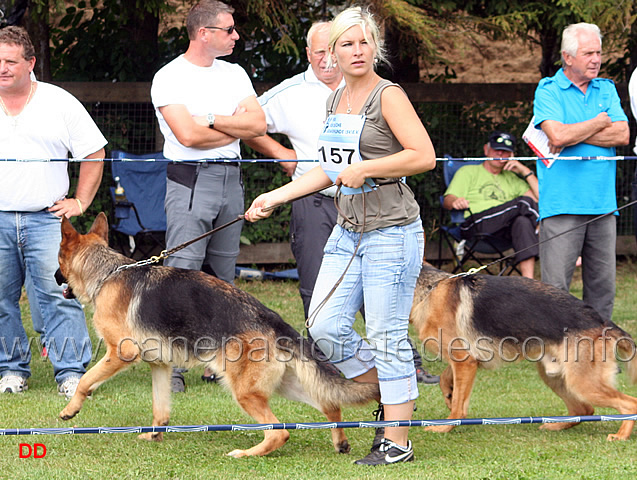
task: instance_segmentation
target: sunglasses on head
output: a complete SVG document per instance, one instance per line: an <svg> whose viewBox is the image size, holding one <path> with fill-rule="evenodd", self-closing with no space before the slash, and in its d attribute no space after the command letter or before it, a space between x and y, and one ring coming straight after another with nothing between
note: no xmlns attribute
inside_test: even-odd
<svg viewBox="0 0 637 480"><path fill-rule="evenodd" d="M203 27L206 29L222 30L226 32L229 36L230 35L235 31L235 25L233 25L229 27L221 27L209 26Z"/></svg>
<svg viewBox="0 0 637 480"><path fill-rule="evenodd" d="M509 147L511 147L513 144L512 140L507 138L499 137L494 141L499 144L503 144Z"/></svg>

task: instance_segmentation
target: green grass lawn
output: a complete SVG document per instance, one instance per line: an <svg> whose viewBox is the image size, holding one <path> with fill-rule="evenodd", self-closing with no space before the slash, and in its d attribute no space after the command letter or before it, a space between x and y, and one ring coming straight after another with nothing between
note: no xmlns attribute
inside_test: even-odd
<svg viewBox="0 0 637 480"><path fill-rule="evenodd" d="M352 448L351 455L339 455L333 451L328 430L292 430L290 442L266 458L235 459L224 455L235 448L248 448L261 440L263 432L169 433L162 444L139 441L135 434L12 436L0 437L0 478L57 479L78 478L213 479L217 478L348 479L402 478L435 479L601 479L634 478L637 473L637 433L627 442L606 442L606 435L618 431L619 422L588 422L563 432L543 432L534 425L464 426L448 434L436 434L414 427L410 433L417 458L413 463L390 467L353 466L352 461L367 454L373 435L372 429L346 429ZM0 428L129 426L150 425L152 420L150 375L148 365L136 365L104 384L85 404L80 414L69 422L60 421L56 416L66 403L57 394L50 363L34 355L28 393L20 395L0 395ZM567 414L564 405L538 378L534 365L528 362L508 365L497 371L479 370L469 417L550 416ZM199 368L186 373L188 389L185 394L174 395L171 425L254 423L233 401L229 393L216 384L205 384L200 379L203 370ZM303 327L303 312L297 284L291 281L241 282L238 286L254 295L301 331ZM637 265L624 261L618 266L617 296L614 321L637 337ZM272 409L282 422L320 422L325 418L311 407L275 397L272 401ZM440 419L449 415L438 387L421 385L415 419ZM48 451L44 459L19 459L19 443L43 443ZM344 420L371 420L374 404L367 407L344 409ZM624 372L617 376L619 389L637 397L637 386L629 385ZM435 373L441 372L446 365L431 362L426 368ZM576 277L572 293L580 295L581 282ZM24 314L29 335L33 335L25 303ZM618 413L609 409L598 409L596 413Z"/></svg>

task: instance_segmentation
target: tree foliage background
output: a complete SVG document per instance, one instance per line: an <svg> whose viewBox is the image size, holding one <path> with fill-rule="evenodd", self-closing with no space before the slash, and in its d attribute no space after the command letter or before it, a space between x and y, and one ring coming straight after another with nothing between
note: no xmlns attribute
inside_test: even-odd
<svg viewBox="0 0 637 480"><path fill-rule="evenodd" d="M454 76L454 65L440 55L440 45L469 40L479 34L491 38L525 42L541 46L542 58L537 61L542 76L552 75L559 67L559 46L561 31L568 24L581 21L597 23L604 33L604 49L615 53L613 62L606 65L606 74L619 81L625 80L637 63L637 29L634 25L637 14L637 0L464 0L371 0L364 2L325 0L238 0L227 2L235 8L235 20L242 38L229 60L238 62L251 73L256 81L276 82L304 68L305 33L313 21L332 16L351 4L367 4L382 22L388 49L392 56L392 66L381 73L395 81L446 81ZM44 80L89 81L149 81L157 69L187 48L188 41L183 22L186 12L196 0L83 0L76 2L57 0L0 0L0 8L5 14L4 22L22 23L30 31L38 52L37 75ZM420 79L422 66L444 64L448 74L434 78ZM168 19L175 20L169 28L160 28Z"/></svg>
<svg viewBox="0 0 637 480"><path fill-rule="evenodd" d="M306 32L314 20L331 18L342 9L355 3L369 6L381 22L387 49L391 56L391 67L381 67L381 75L397 82L450 82L455 78L454 63L441 52L484 38L539 45L542 53L536 64L542 76L552 75L559 67L561 31L567 24L584 21L598 24L604 35L604 53L613 53L604 65L604 74L619 82L626 81L637 63L637 0L419 0L370 0L363 2L328 0L227 0L235 9L235 22L241 37L228 61L241 64L256 82L278 82L306 68L304 49ZM188 40L184 25L186 13L196 0L0 0L0 25L21 24L29 30L37 51L36 76L43 81L149 82L160 67L187 49ZM470 156L477 151L475 143L491 128L511 129L530 115L530 105L464 105L460 102L448 111L426 103L417 106L435 145L453 145L454 153ZM107 132L110 148L125 148L125 136L135 129L152 129L153 125L138 125L121 115L108 120ZM409 179L424 191L423 197L428 205L435 205L443 182L437 175L422 175ZM270 180L276 184L286 181L280 171L265 167L246 180L260 186L246 184L247 198L252 196L251 188L263 188L262 183ZM286 235L279 226L272 231L258 230L251 233L253 242ZM442 65L444 73L423 77L427 67ZM97 210L110 202L106 194L102 204L96 201ZM253 152L245 151L245 158L253 158ZM264 227L275 223L260 222Z"/></svg>

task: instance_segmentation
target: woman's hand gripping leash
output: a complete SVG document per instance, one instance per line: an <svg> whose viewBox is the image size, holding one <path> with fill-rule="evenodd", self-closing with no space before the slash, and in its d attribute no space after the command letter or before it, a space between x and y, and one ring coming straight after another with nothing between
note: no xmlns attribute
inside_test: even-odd
<svg viewBox="0 0 637 480"><path fill-rule="evenodd" d="M268 192L269 193L262 194L253 200L252 204L244 214L244 219L251 222L255 222L262 219L268 218L272 213L275 208L285 203L286 202L277 202L269 197L275 196Z"/></svg>
<svg viewBox="0 0 637 480"><path fill-rule="evenodd" d="M313 195L333 185L328 185L303 195L290 199L285 199L275 190L262 194L255 198L250 206L243 216L244 219L251 222L255 222L262 219L268 218L276 208L282 205Z"/></svg>

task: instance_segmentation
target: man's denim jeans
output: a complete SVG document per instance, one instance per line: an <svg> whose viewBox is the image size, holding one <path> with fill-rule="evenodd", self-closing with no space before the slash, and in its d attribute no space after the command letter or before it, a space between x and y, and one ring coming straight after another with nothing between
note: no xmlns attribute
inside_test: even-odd
<svg viewBox="0 0 637 480"><path fill-rule="evenodd" d="M58 267L57 256L61 238L60 219L45 210L38 212L0 212L0 376L12 374L26 378L30 376L30 346L41 349L36 338L28 339L22 324L19 302L27 271L31 282L28 290L34 328L45 340L49 359L53 365L55 378L58 384L70 377L81 377L91 359L92 349L82 308L78 301L64 299L61 288L55 281L54 274Z"/></svg>

